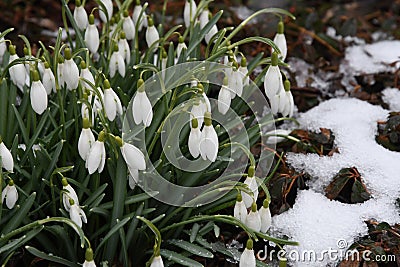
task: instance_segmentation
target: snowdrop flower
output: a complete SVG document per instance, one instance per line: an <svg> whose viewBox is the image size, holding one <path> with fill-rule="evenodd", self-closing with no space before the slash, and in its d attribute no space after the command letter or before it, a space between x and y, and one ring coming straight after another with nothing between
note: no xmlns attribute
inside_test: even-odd
<svg viewBox="0 0 400 267"><path fill-rule="evenodd" d="M10 179L10 180L6 187L3 189L1 197L2 203L4 203L4 199L6 199L6 205L9 209L13 209L18 199L18 192L14 184L13 180Z"/></svg>
<svg viewBox="0 0 400 267"><path fill-rule="evenodd" d="M118 45L119 51L126 63L127 64L129 64L131 60L131 51L128 42L126 38L125 32L122 31L120 35L120 40L119 38Z"/></svg>
<svg viewBox="0 0 400 267"><path fill-rule="evenodd" d="M241 97L243 90L243 78L241 72L238 71L238 69L237 62L234 62L234 70L233 68L231 74L228 78L228 86L231 90L233 93L233 99L236 95L240 97ZM232 98L232 93L231 96Z"/></svg>
<svg viewBox="0 0 400 267"><path fill-rule="evenodd" d="M139 173L138 169L136 169L130 168L128 165L128 181L129 187L133 190L138 182Z"/></svg>
<svg viewBox="0 0 400 267"><path fill-rule="evenodd" d="M195 118L197 119L199 127L201 128L202 125L204 120L204 111L205 113L203 106L201 105L201 101L200 99L196 99L190 111L190 112L192 119ZM192 127L192 124L189 125Z"/></svg>
<svg viewBox="0 0 400 267"><path fill-rule="evenodd" d="M24 92L23 87L25 84L26 76L26 72L25 68L23 64L16 64L9 68L9 72L11 80L21 91L22 92ZM10 45L9 48L9 52L10 54L9 59L9 63L13 62L15 60L19 59L18 55L16 53L16 48L14 45Z"/></svg>
<svg viewBox="0 0 400 267"><path fill-rule="evenodd" d="M64 63L65 61L63 56L59 55L58 60L57 69L57 73L58 85L61 87L63 87L65 83L64 74Z"/></svg>
<svg viewBox="0 0 400 267"><path fill-rule="evenodd" d="M238 194L234 208L234 217L244 223L246 222L247 214L247 209L242 199L242 198L241 194Z"/></svg>
<svg viewBox="0 0 400 267"><path fill-rule="evenodd" d="M219 144L218 137L216 132L212 125L211 113L209 112L205 112L204 117L204 125L205 123L200 139L200 151L201 157L205 160L209 159L212 163L213 162L215 161L217 156Z"/></svg>
<svg viewBox="0 0 400 267"><path fill-rule="evenodd" d="M255 170L255 166L250 166L248 170L248 175L244 182L244 184L248 185L249 189L253 192L253 196L252 196L245 192L241 192L243 200L247 208L251 207L252 203L257 200L259 192L258 190L258 186L255 176L254 178Z"/></svg>
<svg viewBox="0 0 400 267"><path fill-rule="evenodd" d="M278 29L273 41L279 49L280 50L281 60L284 61L287 55L287 44L286 39L284 33L284 24L281 20L278 24ZM273 51L274 51L273 47L272 50Z"/></svg>
<svg viewBox="0 0 400 267"><path fill-rule="evenodd" d="M186 51L187 47L186 44L184 42L184 38L181 36L179 36L177 48L176 62L178 62L179 59L183 49L185 49Z"/></svg>
<svg viewBox="0 0 400 267"><path fill-rule="evenodd" d="M133 11L132 18L133 21L135 25L138 25L138 31L141 31L143 27L143 26L147 27L146 13L144 10L141 17L140 14L141 14L143 8L140 3L140 0L136 0L136 4ZM139 21L139 17L140 15L140 20Z"/></svg>
<svg viewBox="0 0 400 267"><path fill-rule="evenodd" d="M148 20L148 26L146 32L145 38L146 38L147 45L149 48L156 42L160 39L159 34L155 26L154 27L154 22L152 18L149 17ZM153 51L155 51L157 48L158 47L154 47Z"/></svg>
<svg viewBox="0 0 400 267"><path fill-rule="evenodd" d="M84 35L85 42L90 52L93 54L97 53L100 43L99 34L98 30L95 24L94 23L94 15L92 14L90 14L89 19L89 24L85 32L85 37Z"/></svg>
<svg viewBox="0 0 400 267"><path fill-rule="evenodd" d="M197 158L200 154L200 147L199 147L201 135L200 126L199 128L198 120L195 118L193 118L191 122L191 126L192 126L189 134L188 143L189 151L191 155L195 158Z"/></svg>
<svg viewBox="0 0 400 267"><path fill-rule="evenodd" d="M162 79L165 80L165 73L166 75L165 69L167 68L168 58L167 52L166 52L164 48L162 48L161 57L162 57L161 60L161 67L162 75Z"/></svg>
<svg viewBox="0 0 400 267"><path fill-rule="evenodd" d="M82 222L87 224L87 220L86 215L79 205L80 204L75 203L75 201L71 198L69 199L70 205L70 209L69 211L70 219L81 228L82 228Z"/></svg>
<svg viewBox="0 0 400 267"><path fill-rule="evenodd" d="M199 20L200 22L200 28L203 29L209 21L209 20L212 15L209 11L208 8L206 8L201 12ZM218 32L218 29L216 24L214 24L207 34L206 32L205 39L206 43L208 44L213 36Z"/></svg>
<svg viewBox="0 0 400 267"><path fill-rule="evenodd" d="M228 86L228 78L226 75L224 78L223 85L222 85L218 95L218 109L221 114L226 114L230 107L231 101L231 94L230 90L231 90Z"/></svg>
<svg viewBox="0 0 400 267"><path fill-rule="evenodd" d="M184 14L183 14L185 26L187 28L191 27L190 26L191 21L193 21L195 17L197 8L195 1L191 0L187 0L185 1L184 10Z"/></svg>
<svg viewBox="0 0 400 267"><path fill-rule="evenodd" d="M67 89L71 91L76 89L78 87L79 81L79 70L76 64L73 60L72 58L71 49L68 47L64 49L65 61L63 67L63 78L66 84Z"/></svg>
<svg viewBox="0 0 400 267"><path fill-rule="evenodd" d="M246 226L247 226L255 231L259 232L261 229L261 218L259 213L257 209L257 205L256 202L253 202L251 209L249 213L246 218L246 223L245 221Z"/></svg>
<svg viewBox="0 0 400 267"><path fill-rule="evenodd" d="M243 56L242 55L241 63L239 69L239 73L240 71L243 75L244 76L243 81L243 86L245 86L249 85L250 81L250 79L248 75L247 62L246 58Z"/></svg>
<svg viewBox="0 0 400 267"><path fill-rule="evenodd" d="M12 155L9 149L7 148L2 139L0 135L0 154L2 167L6 169L7 171L12 172L13 172L14 163Z"/></svg>
<svg viewBox="0 0 400 267"><path fill-rule="evenodd" d="M281 142L285 140L285 137L279 136L277 135L288 135L292 132L290 130L278 129L274 130L273 130L266 133L265 136L267 136L268 140L267 138L266 144L276 144Z"/></svg>
<svg viewBox="0 0 400 267"><path fill-rule="evenodd" d="M279 109L283 117L292 117L293 115L294 106L294 102L292 94L290 90L290 82L289 80L285 80L284 85L284 92L283 89L280 97L279 108Z"/></svg>
<svg viewBox="0 0 400 267"><path fill-rule="evenodd" d="M65 177L63 177L62 180L63 189L64 191L62 193L63 204L66 211L70 211L71 206L69 200L72 199L78 205L79 205L79 201L77 195L75 191L69 183Z"/></svg>
<svg viewBox="0 0 400 267"><path fill-rule="evenodd" d="M90 247L86 249L85 256L85 261L82 265L82 267L96 267L96 265L94 261L93 251Z"/></svg>
<svg viewBox="0 0 400 267"><path fill-rule="evenodd" d="M243 252L240 258L239 267L255 267L256 265L256 259L254 253L253 246L253 242L250 238L247 242L246 247Z"/></svg>
<svg viewBox="0 0 400 267"><path fill-rule="evenodd" d="M133 173L135 177L133 178L137 178L136 171L141 170L145 170L146 168L145 156L144 155L137 147L131 144L124 142L123 141L120 137L115 137L115 140L118 146L120 147L121 153L125 161L126 162L130 172L134 172Z"/></svg>
<svg viewBox="0 0 400 267"><path fill-rule="evenodd" d="M129 15L129 13L126 9L123 13L123 31L125 32L127 41L128 40L133 40L135 37L135 26L133 21Z"/></svg>
<svg viewBox="0 0 400 267"><path fill-rule="evenodd" d="M163 261L160 255L159 255L155 257L154 257L150 266L151 267L164 267Z"/></svg>
<svg viewBox="0 0 400 267"><path fill-rule="evenodd" d="M113 90L110 86L110 82L106 79L104 82L104 106L106 114L109 120L112 121L114 120L117 114L122 115L123 113L121 102L118 96Z"/></svg>
<svg viewBox="0 0 400 267"><path fill-rule="evenodd" d="M102 5L99 5L99 14L102 21L105 22L109 21L112 18L113 14L113 4L111 0L100 0L100 1L105 7L105 11Z"/></svg>
<svg viewBox="0 0 400 267"><path fill-rule="evenodd" d="M259 209L259 213L261 221L261 226L260 230L262 233L266 233L271 226L271 213L269 207L269 202L266 198L263 203L263 206Z"/></svg>
<svg viewBox="0 0 400 267"><path fill-rule="evenodd" d="M33 78L33 80L30 91L30 99L32 108L36 113L40 115L41 114L47 109L48 102L47 93L45 88L39 78L39 74L37 70L34 70L32 74Z"/></svg>
<svg viewBox="0 0 400 267"><path fill-rule="evenodd" d="M83 127L80 136L78 140L78 150L79 154L84 161L86 161L89 153L92 146L95 142L95 138L90 128L90 123L88 118L86 117L87 118L83 118Z"/></svg>
<svg viewBox="0 0 400 267"><path fill-rule="evenodd" d="M54 92L56 92L55 76L50 68L50 66L48 62L46 62L44 63L45 67L42 77L42 83L48 95L53 91Z"/></svg>
<svg viewBox="0 0 400 267"><path fill-rule="evenodd" d="M271 65L268 69L265 75L264 82L264 87L265 93L269 99L271 101L272 101L274 96L279 94L282 89L283 91L283 85L282 76L278 66L278 54L275 52L273 52L271 58Z"/></svg>
<svg viewBox="0 0 400 267"><path fill-rule="evenodd" d="M124 59L119 51L118 44L114 44L114 50L111 56L109 66L110 76L112 79L115 75L117 70L118 70L118 73L123 77L125 77L125 64Z"/></svg>
<svg viewBox="0 0 400 267"><path fill-rule="evenodd" d="M3 61L3 58L4 54L7 49L6 43L5 42L4 37L0 39L0 63L4 62ZM0 33L1 35L1 31Z"/></svg>
<svg viewBox="0 0 400 267"><path fill-rule="evenodd" d="M93 174L96 170L100 173L103 171L105 163L106 155L105 147L104 143L106 135L104 131L101 131L99 134L98 139L92 146L87 157L86 164L86 168L88 169L89 173L89 174Z"/></svg>
<svg viewBox="0 0 400 267"><path fill-rule="evenodd" d="M76 0L75 3L75 7L73 15L75 21L77 25L80 30L85 30L88 24L88 17L85 9L82 4L80 0Z"/></svg>
<svg viewBox="0 0 400 267"><path fill-rule="evenodd" d="M25 78L25 85L28 86L30 85L30 70L31 66L29 62L29 60L33 59L34 57L30 55L29 54L28 48L25 46L23 50L25 57L26 61L27 60L25 64L24 63L26 73Z"/></svg>
<svg viewBox="0 0 400 267"><path fill-rule="evenodd" d="M85 89L91 89L92 87L89 83L84 80L86 80L90 82L90 83L94 85L95 83L95 81L93 75L87 66L85 61L81 61L80 65L81 69L80 74L80 80L81 86Z"/></svg>
<svg viewBox="0 0 400 267"><path fill-rule="evenodd" d="M133 117L135 122L138 126L142 121L143 123L147 128L150 125L153 117L153 112L151 104L147 96L145 91L145 87L143 79L139 79L137 85L137 92L134 98L132 106Z"/></svg>

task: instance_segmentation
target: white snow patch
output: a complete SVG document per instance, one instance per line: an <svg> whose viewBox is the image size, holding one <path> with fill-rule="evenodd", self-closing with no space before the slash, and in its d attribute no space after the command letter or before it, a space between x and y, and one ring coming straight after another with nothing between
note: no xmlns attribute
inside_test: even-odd
<svg viewBox="0 0 400 267"><path fill-rule="evenodd" d="M308 250L312 250L320 256L324 250L339 249L337 245L338 240L345 240L349 246L356 238L365 235L367 231L365 220L374 219L392 224L400 221L400 217L394 203L400 192L400 180L398 176L400 172L400 153L389 151L375 142L375 136L377 132L377 121L386 119L388 112L382 108L357 99L332 99L323 103L300 116L299 121L306 129L318 131L320 127L331 129L335 137L335 143L340 151L331 157L312 154L299 154L289 153L287 157L288 162L298 171L305 171L313 177L309 184L310 190L299 191L295 205L289 211L273 217L273 232L283 234L301 243L299 247L289 247L288 250L294 249L300 252ZM371 193L373 198L361 204L344 204L337 201L331 201L324 196L324 189L331 181L333 177L341 168L356 166L362 176L367 187ZM324 266L334 264L326 254L323 261L297 261L294 266Z"/></svg>
<svg viewBox="0 0 400 267"><path fill-rule="evenodd" d="M382 92L383 96L382 97L383 101L389 105L389 109L392 111L400 111L400 89L396 88L388 88L383 91Z"/></svg>

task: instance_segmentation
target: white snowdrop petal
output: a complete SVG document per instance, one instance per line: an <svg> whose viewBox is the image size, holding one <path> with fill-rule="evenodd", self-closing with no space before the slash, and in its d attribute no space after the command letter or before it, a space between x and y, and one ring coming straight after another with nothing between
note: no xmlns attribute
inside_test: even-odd
<svg viewBox="0 0 400 267"><path fill-rule="evenodd" d="M275 95L279 94L280 90L283 90L282 74L281 74L278 66L270 66L267 71L265 77L264 82L264 86L265 92L268 98L270 99Z"/></svg>
<svg viewBox="0 0 400 267"><path fill-rule="evenodd" d="M248 185L249 189L253 192L253 196L250 195L245 192L241 191L242 198L247 208L251 207L252 203L256 200L257 200L259 192L258 191L258 185L256 179L253 177L247 177L244 182L244 184Z"/></svg>
<svg viewBox="0 0 400 267"><path fill-rule="evenodd" d="M246 248L245 249L242 254L240 258L239 267L255 267L256 265L256 260L253 249L250 250Z"/></svg>
<svg viewBox="0 0 400 267"><path fill-rule="evenodd" d="M188 145L190 154L195 158L197 158L200 154L200 149L199 145L201 136L201 132L199 127L195 128L191 128L191 129L188 140Z"/></svg>
<svg viewBox="0 0 400 267"><path fill-rule="evenodd" d="M101 142L102 146L101 147L101 158L98 169L97 169L100 174L104 169L106 156L106 154L105 147L103 142Z"/></svg>
<svg viewBox="0 0 400 267"><path fill-rule="evenodd" d="M102 156L102 154L104 146L104 143L99 141L95 141L95 142L91 148L86 161L89 174L93 174L99 167L99 166L102 161L103 154Z"/></svg>
<svg viewBox="0 0 400 267"><path fill-rule="evenodd" d="M154 43L159 40L159 34L155 26L151 26L147 28L146 33L146 40L148 47L151 47L153 43ZM157 47L153 48L156 49L156 48Z"/></svg>
<svg viewBox="0 0 400 267"><path fill-rule="evenodd" d="M48 68L44 70L42 77L42 83L45 89L47 94L49 95L50 93L56 89L55 82L55 78L53 73L50 68Z"/></svg>
<svg viewBox="0 0 400 267"><path fill-rule="evenodd" d="M268 208L261 207L259 211L259 213L261 221L261 226L260 230L262 233L266 233L271 226L271 223L272 221L270 209Z"/></svg>
<svg viewBox="0 0 400 267"><path fill-rule="evenodd" d="M247 214L246 222L246 226L247 226L255 231L259 232L261 228L261 219L259 214L257 210L256 212L250 211L248 215Z"/></svg>
<svg viewBox="0 0 400 267"><path fill-rule="evenodd" d="M91 146L95 143L95 138L91 130L89 128L87 129L82 129L80 136L78 140L78 151L80 155L83 160L86 160L88 155L90 151Z"/></svg>
<svg viewBox="0 0 400 267"><path fill-rule="evenodd" d="M81 228L82 226L82 222L80 214L80 207L77 205L75 204L70 207L69 216L70 214L70 219Z"/></svg>
<svg viewBox="0 0 400 267"><path fill-rule="evenodd" d="M292 132L290 130L278 129L277 130L273 130L265 133L268 137L266 144L276 144L285 140L285 138L280 136L275 136L278 135L288 135Z"/></svg>
<svg viewBox="0 0 400 267"><path fill-rule="evenodd" d="M129 167L129 165L128 164L128 169L129 173L128 178L129 187L133 190L135 187L138 181L139 175L139 171L136 169Z"/></svg>
<svg viewBox="0 0 400 267"><path fill-rule="evenodd" d="M85 30L88 24L88 16L82 4L81 6L77 7L75 7L73 15L76 23L79 29L81 30Z"/></svg>
<svg viewBox="0 0 400 267"><path fill-rule="evenodd" d="M110 76L112 79L115 75L116 74L118 61L117 55L116 53L118 52L113 52L110 59L109 68Z"/></svg>
<svg viewBox="0 0 400 267"><path fill-rule="evenodd" d="M107 22L107 20L110 20L113 15L113 4L111 0L100 0L103 4L105 6L106 10L105 11L101 5L99 5L100 12L99 13L100 17L103 22Z"/></svg>
<svg viewBox="0 0 400 267"><path fill-rule="evenodd" d="M78 87L79 79L79 70L75 62L71 59L67 60L65 60L63 70L63 77L67 87L67 89L71 90L71 91L76 89Z"/></svg>
<svg viewBox="0 0 400 267"><path fill-rule="evenodd" d="M33 81L32 84L30 92L30 97L32 109L39 115L43 113L47 108L48 102L47 94L46 90L43 85L40 81Z"/></svg>
<svg viewBox="0 0 400 267"><path fill-rule="evenodd" d="M128 16L123 19L123 31L125 32L127 41L128 40L131 40L135 38L135 26L133 20Z"/></svg>
<svg viewBox="0 0 400 267"><path fill-rule="evenodd" d="M94 54L96 53L98 49L100 44L99 33L97 28L94 24L90 24L87 28L85 32L85 38L84 36L85 42L90 52Z"/></svg>
<svg viewBox="0 0 400 267"><path fill-rule="evenodd" d="M0 154L2 161L2 167L4 167L7 171L12 172L13 172L14 163L12 155L9 149L5 146L4 142L0 143Z"/></svg>
<svg viewBox="0 0 400 267"><path fill-rule="evenodd" d="M150 266L151 267L164 267L163 261L161 257L162 256L157 256L155 257L154 257L152 262Z"/></svg>
<svg viewBox="0 0 400 267"><path fill-rule="evenodd" d="M284 34L281 34L277 33L274 38L273 42L276 44L279 49L281 53L280 55L282 56L282 61L284 61L287 55L287 44L286 39ZM275 49L272 49L272 53L274 50Z"/></svg>
<svg viewBox="0 0 400 267"><path fill-rule="evenodd" d="M187 29L190 25L190 23L191 19L192 19L192 21L196 14L197 6L195 2L196 1L191 0L187 1L185 0L184 13L184 20L185 26Z"/></svg>
<svg viewBox="0 0 400 267"><path fill-rule="evenodd" d="M125 63L124 59L121 54L122 53L118 52L117 57L117 62L118 70L119 74L123 77L125 77Z"/></svg>
<svg viewBox="0 0 400 267"><path fill-rule="evenodd" d="M106 114L109 120L112 121L115 119L116 115L117 112L114 98L111 92L113 90L109 89L105 89L104 92L104 106Z"/></svg>
<svg viewBox="0 0 400 267"><path fill-rule="evenodd" d="M238 202L238 200L235 204L234 209L234 217L244 223L246 222L247 214L247 210L245 205L243 201Z"/></svg>
<svg viewBox="0 0 400 267"><path fill-rule="evenodd" d="M280 100L280 95L275 95L270 98L271 110L271 112L275 115L279 112Z"/></svg>
<svg viewBox="0 0 400 267"><path fill-rule="evenodd" d="M8 185L7 185L3 192L4 194L4 198L2 193L2 200L6 199L6 206L10 209L12 209L15 205L18 199L18 193L16 188L13 184L12 186Z"/></svg>
<svg viewBox="0 0 400 267"><path fill-rule="evenodd" d="M140 170L145 170L146 168L145 156L144 155L137 147L133 145L125 142L121 148L121 151L124 158L129 167Z"/></svg>
<svg viewBox="0 0 400 267"><path fill-rule="evenodd" d="M148 127L151 123L153 117L153 113L151 104L145 92L142 92L141 95L141 100L142 116L143 122L146 127Z"/></svg>
<svg viewBox="0 0 400 267"><path fill-rule="evenodd" d="M219 93L218 98L218 109L220 113L225 114L226 114L230 107L231 101L231 94L229 91L229 89L224 86L222 86Z"/></svg>

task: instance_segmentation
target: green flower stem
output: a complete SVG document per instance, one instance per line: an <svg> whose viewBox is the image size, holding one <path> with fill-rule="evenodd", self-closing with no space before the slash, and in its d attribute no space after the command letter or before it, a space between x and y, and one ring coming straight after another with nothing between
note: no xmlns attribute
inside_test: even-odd
<svg viewBox="0 0 400 267"><path fill-rule="evenodd" d="M157 256L161 255L160 254L160 250L162 238L161 237L161 233L155 225L150 221L143 217L139 216L136 217L136 218L142 221L152 230L155 235L155 239L154 254L152 255Z"/></svg>
<svg viewBox="0 0 400 267"><path fill-rule="evenodd" d="M221 146L226 147L235 145L242 149L246 154L248 157L252 166L256 166L256 162L254 156L248 148L244 145L240 143L236 142L231 142L233 143L227 143Z"/></svg>

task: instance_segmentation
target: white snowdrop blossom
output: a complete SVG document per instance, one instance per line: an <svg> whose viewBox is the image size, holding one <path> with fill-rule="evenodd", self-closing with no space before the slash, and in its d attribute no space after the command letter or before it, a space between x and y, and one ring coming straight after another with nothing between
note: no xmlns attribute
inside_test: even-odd
<svg viewBox="0 0 400 267"><path fill-rule="evenodd" d="M62 87L65 85L64 74L64 62L65 62L64 58L60 55L58 58L57 69L57 77L59 86Z"/></svg>
<svg viewBox="0 0 400 267"><path fill-rule="evenodd" d="M204 117L204 124L205 124L201 134L200 141L200 151L201 157L205 160L209 160L212 162L216 161L219 145L218 137L216 132L212 125L211 113L209 112L205 112Z"/></svg>
<svg viewBox="0 0 400 267"><path fill-rule="evenodd" d="M160 39L159 34L155 26L152 18L149 18L148 21L148 27L147 27L145 36L147 45L149 48L156 42ZM157 48L158 47L154 47L153 51L155 51Z"/></svg>
<svg viewBox="0 0 400 267"><path fill-rule="evenodd" d="M225 76L224 80L218 95L218 111L222 114L226 114L230 107L231 101L231 92L229 91L233 90L228 86L228 78L229 77Z"/></svg>
<svg viewBox="0 0 400 267"><path fill-rule="evenodd" d="M63 67L63 80L64 80L66 84L66 88L71 91L76 89L78 87L79 81L79 70L76 64L73 60L72 58L71 49L67 47L64 51L65 59L65 61Z"/></svg>
<svg viewBox="0 0 400 267"><path fill-rule="evenodd" d="M87 223L87 218L85 213L77 203L76 204L72 198L69 199L70 205L70 209L69 211L70 219L81 228L82 228L82 223Z"/></svg>
<svg viewBox="0 0 400 267"><path fill-rule="evenodd" d="M140 0L137 0L133 11L132 18L133 21L135 25L138 25L138 31L141 31L143 27L143 26L147 27L146 13L144 10L141 16L140 15L143 9L143 8L140 3Z"/></svg>
<svg viewBox="0 0 400 267"><path fill-rule="evenodd" d="M244 223L246 222L247 214L247 209L242 199L242 198L241 194L238 194L234 208L234 217Z"/></svg>
<svg viewBox="0 0 400 267"><path fill-rule="evenodd" d="M98 137L98 139L92 146L87 157L86 163L85 165L89 172L89 174L93 174L96 170L100 173L103 171L105 163L106 155L105 147L104 143L105 139L105 132L101 131Z"/></svg>
<svg viewBox="0 0 400 267"><path fill-rule="evenodd" d="M121 153L128 167L130 175L132 176L133 181L130 181L130 183L134 182L135 183L137 182L139 173L137 172L140 170L145 170L146 166L145 157L142 151L140 150L135 146L131 144L124 142L123 141L120 137L116 137L115 139L117 144L119 145ZM133 185L131 188L134 187Z"/></svg>
<svg viewBox="0 0 400 267"><path fill-rule="evenodd" d="M200 28L203 29L209 21L210 18L212 14L211 14L207 8L201 12L199 20L200 22ZM206 43L208 44L213 36L218 32L218 29L216 24L214 24L211 28L207 34L206 32L205 39Z"/></svg>
<svg viewBox="0 0 400 267"><path fill-rule="evenodd" d="M177 63L179 59L183 49L187 49L187 47L182 36L180 36L178 40L177 51L176 49L177 54L176 57L176 61Z"/></svg>
<svg viewBox="0 0 400 267"><path fill-rule="evenodd" d="M121 116L123 114L122 105L120 100L118 96L110 86L110 82L106 79L104 82L104 108L107 116L110 121L114 120L117 114Z"/></svg>
<svg viewBox="0 0 400 267"><path fill-rule="evenodd" d="M261 218L259 213L257 209L257 205L254 201L251 208L251 209L249 213L246 218L246 223L245 221L246 226L247 226L255 231L259 232L261 229Z"/></svg>
<svg viewBox="0 0 400 267"><path fill-rule="evenodd" d="M150 266L151 267L164 267L164 264L162 259L161 256L158 256L154 257Z"/></svg>
<svg viewBox="0 0 400 267"><path fill-rule="evenodd" d="M190 27L190 22L194 20L196 14L197 8L195 1L191 0L185 0L184 11L183 15L184 19L185 27L188 28Z"/></svg>
<svg viewBox="0 0 400 267"><path fill-rule="evenodd" d="M83 264L82 263L82 267L96 267L96 265L94 259L93 251L91 247L90 247L86 249L85 256L85 260Z"/></svg>
<svg viewBox="0 0 400 267"><path fill-rule="evenodd" d="M137 92L134 97L133 101L132 106L133 117L136 124L138 125L143 122L143 124L147 127L150 125L153 117L153 112L151 103L146 94L145 89L144 81L141 79L139 79L137 85Z"/></svg>
<svg viewBox="0 0 400 267"><path fill-rule="evenodd" d="M90 14L89 19L89 24L85 32L85 36L84 37L86 45L90 52L94 54L97 53L100 43L100 39L98 30L95 24L94 23L94 15L92 14Z"/></svg>
<svg viewBox="0 0 400 267"><path fill-rule="evenodd" d="M78 197L75 191L72 187L68 182L66 178L63 178L62 181L63 188L62 197L64 207L66 211L70 211L71 206L69 201L70 199L74 200L74 204L75 202L78 206L79 204L79 202Z"/></svg>
<svg viewBox="0 0 400 267"><path fill-rule="evenodd" d="M272 130L268 132L265 133L265 137L266 135L268 139L267 138L266 144L276 144L281 142L285 140L285 137L279 136L280 135L288 135L292 132L290 130L278 129L274 130Z"/></svg>
<svg viewBox="0 0 400 267"><path fill-rule="evenodd" d="M292 117L293 115L294 105L294 101L290 88L290 82L289 80L285 80L284 85L284 89L280 95L279 110L284 117Z"/></svg>
<svg viewBox="0 0 400 267"><path fill-rule="evenodd" d="M121 32L120 37L119 41L118 39L118 44L119 52L122 56L126 63L127 64L129 64L131 60L131 53L128 41L127 40L125 37L125 32Z"/></svg>
<svg viewBox="0 0 400 267"><path fill-rule="evenodd" d="M238 70L242 73L244 78L243 79L243 86L245 86L249 85L250 81L250 79L248 75L247 62L246 58L243 56L241 60L241 62L240 66Z"/></svg>
<svg viewBox="0 0 400 267"><path fill-rule="evenodd" d="M48 95L51 94L52 90L54 92L56 92L55 76L50 68L50 66L48 62L45 62L45 68L42 75L42 83Z"/></svg>
<svg viewBox="0 0 400 267"><path fill-rule="evenodd" d="M7 148L2 139L0 135L0 151L1 163L1 167L5 169L10 172L13 172L14 165L14 161L11 153L9 149Z"/></svg>
<svg viewBox="0 0 400 267"><path fill-rule="evenodd" d="M92 146L95 142L95 138L90 128L90 123L88 117L84 117L86 118L83 118L83 127L78 140L78 151L81 158L85 161L86 161L89 153Z"/></svg>
<svg viewBox="0 0 400 267"><path fill-rule="evenodd" d="M22 92L24 92L23 88L25 84L26 78L26 71L24 65L19 63L14 65L9 68L9 72L11 80L21 91ZM9 58L9 63L11 63L15 60L19 59L18 55L16 53L16 49L14 45L10 45L9 47L9 51L10 55Z"/></svg>
<svg viewBox="0 0 400 267"><path fill-rule="evenodd" d="M77 25L80 30L85 30L88 25L88 17L85 9L82 4L80 0L76 0L75 3L75 7L73 15L75 21Z"/></svg>
<svg viewBox="0 0 400 267"><path fill-rule="evenodd" d="M269 229L271 226L272 219L271 217L271 213L269 207L269 202L266 198L263 203L263 206L259 209L259 213L261 221L261 226L260 230L262 233L266 233Z"/></svg>
<svg viewBox="0 0 400 267"><path fill-rule="evenodd" d="M237 70L239 69L235 67L235 69L232 69L232 72L230 72L230 76L228 78L228 88L230 88L233 93L233 98L232 95L231 96L233 99L236 95L240 97L241 97L243 90L243 80L242 73Z"/></svg>
<svg viewBox="0 0 400 267"><path fill-rule="evenodd" d="M94 85L95 83L95 81L93 75L87 66L85 62L86 61L81 61L80 66L81 66L80 77L80 81L82 88L91 90L90 89L92 88L90 84L84 80L90 81L89 82Z"/></svg>
<svg viewBox="0 0 400 267"><path fill-rule="evenodd" d="M244 183L244 184L248 185L249 189L253 192L253 196L252 196L245 192L241 192L243 200L247 208L251 207L252 203L257 200L259 192L258 189L258 185L255 177L254 176L255 172L255 168L254 166L250 166L248 171L248 175L245 180Z"/></svg>
<svg viewBox="0 0 400 267"><path fill-rule="evenodd" d="M264 82L264 87L265 93L269 99L271 101L272 101L274 96L279 95L280 91L283 90L283 86L282 75L279 69L278 64L278 54L275 52L273 52L271 58L271 64L268 69L265 75Z"/></svg>
<svg viewBox="0 0 400 267"><path fill-rule="evenodd" d="M282 21L281 20L278 24L278 30L275 36L273 41L279 49L280 51L281 60L283 61L286 59L287 53L287 44L284 32L284 25ZM273 47L272 50L273 51L274 51Z"/></svg>
<svg viewBox="0 0 400 267"><path fill-rule="evenodd" d="M135 27L134 23L127 10L126 9L123 13L123 20L122 25L124 33L125 31L126 39L129 40L133 40L135 37Z"/></svg>
<svg viewBox="0 0 400 267"><path fill-rule="evenodd" d="M3 58L4 54L7 49L7 47L3 36L0 40L0 62L1 64L3 62ZM1 35L1 31L0 33Z"/></svg>
<svg viewBox="0 0 400 267"><path fill-rule="evenodd" d="M250 238L247 242L246 247L243 252L240 258L239 265L239 267L255 267L256 265L256 258L254 254L253 246L253 242Z"/></svg>
<svg viewBox="0 0 400 267"><path fill-rule="evenodd" d="M2 203L4 203L4 198L6 201L6 205L9 209L13 209L18 199L18 192L14 184L13 180L10 180L6 187L3 189L1 197Z"/></svg>
<svg viewBox="0 0 400 267"><path fill-rule="evenodd" d="M99 5L99 10L100 10L99 14L102 21L105 22L109 21L112 18L113 14L113 5L112 0L99 0L105 7L105 11L102 5Z"/></svg>
<svg viewBox="0 0 400 267"><path fill-rule="evenodd" d="M30 91L30 99L32 108L36 113L40 115L47 109L48 103L48 99L46 90L39 78L39 74L37 70L34 70L32 76L33 76L33 80Z"/></svg>
<svg viewBox="0 0 400 267"><path fill-rule="evenodd" d="M197 158L200 154L200 148L199 146L201 137L201 133L198 121L196 118L193 118L191 122L191 128L188 139L188 146L190 154L195 158Z"/></svg>
<svg viewBox="0 0 400 267"><path fill-rule="evenodd" d="M114 50L111 56L109 66L110 76L112 79L115 75L117 70L118 70L118 73L123 77L125 77L125 64L124 59L119 50L118 44L115 44L114 46Z"/></svg>
<svg viewBox="0 0 400 267"><path fill-rule="evenodd" d="M136 169L130 168L128 165L128 181L129 187L133 190L138 182L139 176L139 171Z"/></svg>

